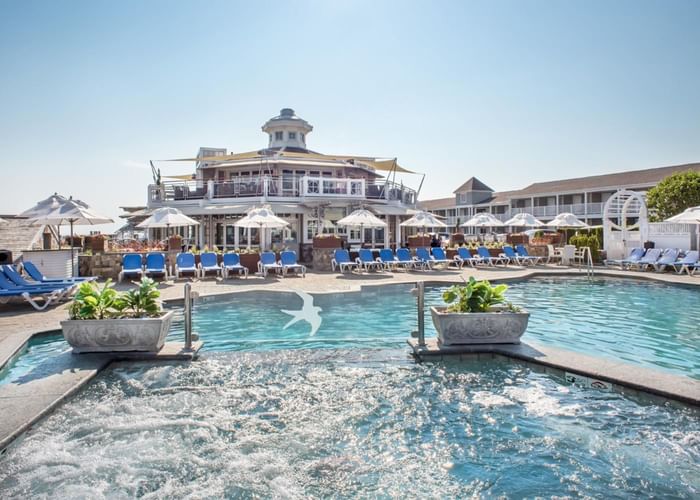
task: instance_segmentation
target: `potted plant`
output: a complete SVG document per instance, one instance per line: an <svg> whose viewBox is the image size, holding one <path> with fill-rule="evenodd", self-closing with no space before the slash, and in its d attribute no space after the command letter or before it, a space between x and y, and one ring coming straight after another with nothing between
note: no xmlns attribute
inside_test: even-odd
<svg viewBox="0 0 700 500"><path fill-rule="evenodd" d="M447 307L431 307L432 320L438 333L439 345L491 344L502 343L520 343L520 338L525 331L529 318L529 312L506 301L504 294L508 287L504 284L493 286L486 280L478 281L472 277L463 285L455 285L447 289L442 295Z"/></svg>
<svg viewBox="0 0 700 500"><path fill-rule="evenodd" d="M69 310L70 319L61 322L64 338L72 346L75 353L140 351L155 352L159 351L163 345L171 324L174 311L163 312L158 299L160 294L154 281L144 277L135 289L125 292L117 292L109 279L103 286L93 282L85 282L81 284Z"/></svg>

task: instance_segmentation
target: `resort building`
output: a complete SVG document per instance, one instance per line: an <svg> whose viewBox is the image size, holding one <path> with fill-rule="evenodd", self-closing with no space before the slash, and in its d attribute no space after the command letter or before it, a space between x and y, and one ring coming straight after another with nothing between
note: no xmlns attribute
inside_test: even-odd
<svg viewBox="0 0 700 500"><path fill-rule="evenodd" d="M193 161L196 165L193 173L161 179L159 174L154 175L154 183L148 186L147 210L168 206L177 208L200 223L182 234L194 244L229 250L246 246L249 236L254 246L261 243L258 229L245 229L234 226L235 222L254 206L269 205L275 214L289 223L286 229L272 231L264 246L285 247L297 250L302 256L310 254L313 236L359 207L367 208L387 223L387 229L366 229L362 236L359 229L338 227L333 230L345 236L351 245L365 241L387 246L401 241L400 220L411 213L417 202L417 192L397 179L397 174L413 173L401 167L394 158L320 154L307 148L307 140L314 127L295 114L294 110L286 108L262 125L262 130L269 137L264 149L240 153L231 153L225 148L201 147Z"/></svg>
<svg viewBox="0 0 700 500"><path fill-rule="evenodd" d="M552 181L534 183L520 190L497 192L473 176L455 190L452 197L421 201L418 207L444 217L450 231L455 231L458 226L479 212L489 212L502 221L506 221L518 213L525 212L533 215L544 222L549 221L561 212L569 212L591 225L601 225L605 203L615 192L626 189L643 193L655 186L666 177L675 173L690 170L700 171L700 163L687 164ZM460 232L475 232L474 228L464 228Z"/></svg>

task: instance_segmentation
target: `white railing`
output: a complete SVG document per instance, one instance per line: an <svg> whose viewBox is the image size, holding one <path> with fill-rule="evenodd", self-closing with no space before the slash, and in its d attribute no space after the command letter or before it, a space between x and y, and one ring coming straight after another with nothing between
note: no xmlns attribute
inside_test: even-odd
<svg viewBox="0 0 700 500"><path fill-rule="evenodd" d="M365 179L334 178L328 177L312 177L304 176L301 180L301 195L308 197L331 197L335 196L357 198L365 198Z"/></svg>

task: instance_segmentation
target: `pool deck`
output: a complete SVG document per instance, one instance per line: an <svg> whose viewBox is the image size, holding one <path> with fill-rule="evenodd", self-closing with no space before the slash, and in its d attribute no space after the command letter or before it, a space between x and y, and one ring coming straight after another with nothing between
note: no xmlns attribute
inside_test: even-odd
<svg viewBox="0 0 700 500"><path fill-rule="evenodd" d="M459 283L464 278L473 277L495 281L519 280L535 276L585 276L585 271L557 266L520 267L510 266L485 269L443 270L429 271L351 274L308 272L305 278L293 276L287 278L251 276L247 279L234 278L224 281L218 279L165 281L158 286L163 300L177 302L184 298L184 283L191 282L193 291L202 296L209 296L254 290L279 291L299 290L314 293L330 293L358 291L365 286L414 283L419 280L428 283ZM61 356L39 376L39 372L32 372L32 376L18 382L0 386L0 405L4 417L0 421L0 450L50 412L113 361L127 359L144 359L144 356L74 355L67 353ZM618 385L700 406L700 382L688 377L677 376L607 360L602 360L572 352L539 345L528 346L522 345L488 351L491 355L498 354L555 369L578 373ZM0 367L4 366L20 352L32 336L42 333L60 330L60 321L68 318L68 303L39 312L35 311L27 304L0 305ZM671 284L700 287L700 276L677 275L673 273L638 272L596 268L595 275L644 279ZM193 359L182 352L182 344L171 343L153 360ZM442 356L447 353L435 351L437 345L434 340L433 355ZM117 289L128 289L130 285L120 284Z"/></svg>

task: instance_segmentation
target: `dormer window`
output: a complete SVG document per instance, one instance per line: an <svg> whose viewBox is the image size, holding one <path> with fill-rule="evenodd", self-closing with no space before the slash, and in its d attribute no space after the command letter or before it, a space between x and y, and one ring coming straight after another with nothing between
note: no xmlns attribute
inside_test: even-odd
<svg viewBox="0 0 700 500"><path fill-rule="evenodd" d="M288 132L288 139L291 140L296 140L296 132Z"/></svg>
<svg viewBox="0 0 700 500"><path fill-rule="evenodd" d="M283 140L283 132L281 131L276 131L275 134L275 140L279 141Z"/></svg>

